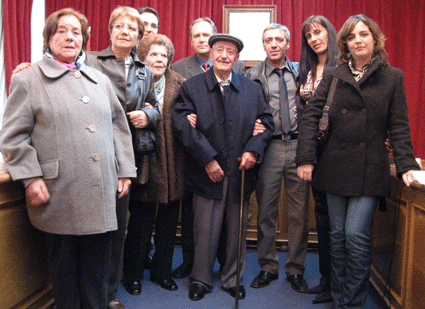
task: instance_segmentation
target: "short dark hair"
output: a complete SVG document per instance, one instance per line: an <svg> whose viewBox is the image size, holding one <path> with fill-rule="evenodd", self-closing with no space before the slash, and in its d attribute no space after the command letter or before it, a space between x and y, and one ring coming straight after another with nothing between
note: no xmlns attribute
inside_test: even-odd
<svg viewBox="0 0 425 309"><path fill-rule="evenodd" d="M160 34L152 34L152 35L145 37L139 42L137 50L137 54L140 60L145 61L146 57L150 50L151 46L157 44L155 45L165 46L167 50L167 57L168 61L167 66L168 68L170 66L173 60L175 54L175 50L172 42L167 36Z"/></svg>
<svg viewBox="0 0 425 309"><path fill-rule="evenodd" d="M87 18L79 12L71 8L65 8L51 14L46 20L45 25L43 31L43 54L49 46L49 42L51 37L57 32L58 22L60 18L67 15L71 15L76 17L79 21L81 26L81 31L83 40L82 45L82 50L85 50L90 33L90 29Z"/></svg>
<svg viewBox="0 0 425 309"><path fill-rule="evenodd" d="M151 13L156 16L156 17L158 21L158 28L160 24L160 21L158 13L156 10L150 7L142 7L138 9L139 14L141 15L143 13L148 12L146 13Z"/></svg>
<svg viewBox="0 0 425 309"><path fill-rule="evenodd" d="M303 24L301 29L302 39L301 53L299 67L300 65L300 84L305 84L307 80L308 73L311 69L313 79L316 75L316 68L319 61L316 53L312 49L309 45L307 41L306 34L314 24L318 24L324 27L327 31L328 35L327 58L325 63L325 67L332 66L336 66L338 63L338 53L339 55L338 46L336 40L337 35L335 29L328 19L323 16L317 16L313 15L308 18Z"/></svg>
<svg viewBox="0 0 425 309"><path fill-rule="evenodd" d="M341 62L349 62L351 58L351 55L348 49L347 44L347 39L358 22L363 22L370 30L375 41L374 52L373 50L372 60L378 60L381 65L389 65L388 59L388 55L384 47L386 38L380 29L376 22L375 22L370 18L362 14L349 17L343 25L338 34L337 39L337 43L340 51L340 55L339 57Z"/></svg>
<svg viewBox="0 0 425 309"><path fill-rule="evenodd" d="M193 21L190 26L189 31L190 38L192 38L192 32L191 32L194 25L201 22L206 22L210 24L212 28L213 32L213 34L215 34L217 33L217 29L214 22L208 17L202 17Z"/></svg>

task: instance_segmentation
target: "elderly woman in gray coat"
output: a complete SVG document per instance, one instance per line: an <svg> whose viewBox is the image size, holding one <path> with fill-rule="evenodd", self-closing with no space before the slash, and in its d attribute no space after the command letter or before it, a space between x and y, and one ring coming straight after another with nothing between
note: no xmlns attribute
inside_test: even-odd
<svg viewBox="0 0 425 309"><path fill-rule="evenodd" d="M79 61L89 37L88 19L72 9L63 9L48 16L43 33L45 53L43 59L28 69L13 76L8 100L4 116L2 133L0 141L7 169L13 180L22 180L26 188L27 208L32 225L45 233L49 250L49 267L57 308L106 308L106 299L111 239L111 232L117 229L115 206L117 195L120 199L127 194L131 183L129 178L136 176L130 132L125 115L108 78L98 71L87 66Z"/></svg>

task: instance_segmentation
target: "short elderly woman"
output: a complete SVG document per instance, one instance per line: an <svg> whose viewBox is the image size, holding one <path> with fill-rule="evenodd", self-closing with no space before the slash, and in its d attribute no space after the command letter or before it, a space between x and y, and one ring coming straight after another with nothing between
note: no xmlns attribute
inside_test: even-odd
<svg viewBox="0 0 425 309"><path fill-rule="evenodd" d="M155 248L150 273L150 280L167 290L177 290L177 285L171 277L172 262L176 230L180 201L184 194L184 151L174 136L172 126L172 109L177 98L184 79L181 75L169 69L174 56L174 48L172 43L166 36L155 34L142 39L138 46L137 56L155 73L155 90L159 103L161 118L156 133L157 148L155 152L149 156L149 183L145 186L133 186L131 195L130 209L132 216L140 218L140 221L130 221L124 251L124 274L127 284L133 282L140 282L143 276L143 267L150 249L150 240L154 223L155 225ZM155 207L158 203L157 213Z"/></svg>
<svg viewBox="0 0 425 309"><path fill-rule="evenodd" d="M136 176L130 133L125 115L108 78L103 74L80 62L89 36L89 27L86 17L71 9L62 9L49 16L44 27L44 59L12 77L10 93L5 112L0 143L7 169L14 181L22 180L26 188L27 208L32 225L45 233L48 243L50 276L58 308L106 308L109 261L111 246L111 231L118 229L115 210L116 196L122 199L128 192L131 181L127 178Z"/></svg>
<svg viewBox="0 0 425 309"><path fill-rule="evenodd" d="M389 131L398 176L406 185L410 185L409 175L411 171L419 169L413 154L406 98L402 71L390 66L384 46L384 36L375 22L363 14L349 17L338 34L337 41L340 51L340 65L325 72L313 98L309 102L302 117L298 140L297 155L298 175L305 180L311 180L313 168L317 168L312 182L315 188L326 192L330 225L331 277L331 292L335 308L363 308L368 294L368 285L371 266L371 240L370 231L376 207L379 200L390 194L390 171L388 155L385 144ZM337 82L333 101L329 111L329 141L318 163L316 155L318 124L330 90L332 81L336 78Z"/></svg>

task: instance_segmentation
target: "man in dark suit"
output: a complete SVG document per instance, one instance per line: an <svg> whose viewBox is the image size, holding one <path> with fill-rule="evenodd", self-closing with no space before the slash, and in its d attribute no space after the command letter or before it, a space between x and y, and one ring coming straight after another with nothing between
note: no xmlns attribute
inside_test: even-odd
<svg viewBox="0 0 425 309"><path fill-rule="evenodd" d="M178 61L171 65L171 69L182 75L184 78L188 79L192 77L205 72L212 67L212 61L210 58L210 48L208 41L210 36L217 32L214 22L209 17L203 17L193 21L189 28L191 42L196 54ZM183 263L173 272L173 276L177 278L182 278L187 277L190 273L192 268L194 255L193 230L192 193L182 200L181 233L181 239L183 259ZM245 68L243 61L238 60L233 69L237 73L244 74ZM224 263L225 257L224 245L219 247L218 261L221 265ZM221 244L225 244L225 237L222 238Z"/></svg>
<svg viewBox="0 0 425 309"><path fill-rule="evenodd" d="M264 151L271 137L274 127L271 113L267 105L260 85L232 70L238 59L243 46L242 40L226 34L216 34L209 37L210 53L213 64L212 69L204 74L200 74L184 82L181 91L181 97L175 108L173 116L173 124L177 137L183 144L188 154L186 177L187 189L193 193L193 201L194 223L193 230L195 249L194 263L190 277L189 297L193 300L203 299L204 295L212 290L211 279L221 231L224 223L227 238L226 247L226 259L221 272L222 288L232 296L243 299L246 293L242 284L239 288L239 292L236 296L236 279L241 179L241 170L246 168L242 229L241 277L246 267L246 236L248 201L254 187L255 178L257 173L256 162L264 155ZM256 119L260 119L266 129L262 134L252 135ZM196 128L188 121L187 116L196 112L197 116Z"/></svg>
<svg viewBox="0 0 425 309"><path fill-rule="evenodd" d="M208 43L209 37L217 32L217 29L213 21L207 17L203 17L193 21L190 27L189 32L192 46L195 50L195 54L186 58L179 60L171 65L171 69L175 71L187 79L193 76L203 73L212 67L212 61L210 58L210 47ZM236 73L243 74L245 73L245 67L243 61L238 60L233 69Z"/></svg>

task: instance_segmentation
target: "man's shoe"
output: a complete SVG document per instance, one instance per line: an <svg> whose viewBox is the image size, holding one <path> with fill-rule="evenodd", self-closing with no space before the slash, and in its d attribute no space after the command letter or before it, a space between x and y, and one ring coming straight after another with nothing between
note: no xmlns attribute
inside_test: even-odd
<svg viewBox="0 0 425 309"><path fill-rule="evenodd" d="M184 263L182 263L178 268L173 271L172 275L176 278L184 278L189 276L191 272L192 268L193 265Z"/></svg>
<svg viewBox="0 0 425 309"><path fill-rule="evenodd" d="M228 293L233 297L236 298L236 287L226 288L222 287L222 291L223 290ZM244 299L246 295L246 291L243 285L241 285L239 286L238 297L240 299Z"/></svg>
<svg viewBox="0 0 425 309"><path fill-rule="evenodd" d="M309 289L305 292L308 294L319 294L328 290L328 287L327 287L323 285L319 284L319 285Z"/></svg>
<svg viewBox="0 0 425 309"><path fill-rule="evenodd" d="M312 302L314 304L325 303L334 301L329 290L323 292L318 294Z"/></svg>
<svg viewBox="0 0 425 309"><path fill-rule="evenodd" d="M304 278L302 274L294 274L296 275L292 275L288 276L287 280L291 283L291 287L296 291L302 293L306 293L308 289L308 285Z"/></svg>
<svg viewBox="0 0 425 309"><path fill-rule="evenodd" d="M198 283L194 282L190 284L189 289L189 298L194 301L203 299L205 295L207 292L206 287Z"/></svg>
<svg viewBox="0 0 425 309"><path fill-rule="evenodd" d="M140 281L132 281L124 280L124 285L125 289L129 294L134 295L140 295L141 293L141 285Z"/></svg>
<svg viewBox="0 0 425 309"><path fill-rule="evenodd" d="M278 274L275 274L264 271L260 271L259 275L253 280L250 286L253 288L261 288L269 285L271 281L279 279L278 278Z"/></svg>
<svg viewBox="0 0 425 309"><path fill-rule="evenodd" d="M125 309L124 305L117 299L116 299L112 301L110 301L108 302L107 309Z"/></svg>
<svg viewBox="0 0 425 309"><path fill-rule="evenodd" d="M156 284L167 290L172 291L174 291L178 289L178 287L176 283L173 279L156 279L151 277L150 280Z"/></svg>

